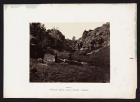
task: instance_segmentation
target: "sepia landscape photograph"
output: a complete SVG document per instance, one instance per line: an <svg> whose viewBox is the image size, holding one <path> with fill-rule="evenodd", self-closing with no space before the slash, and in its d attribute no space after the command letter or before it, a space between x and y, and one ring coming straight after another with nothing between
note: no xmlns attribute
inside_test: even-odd
<svg viewBox="0 0 140 102"><path fill-rule="evenodd" d="M78 23L51 23L43 22L45 23L39 22L32 22L29 24L30 38L29 37L30 43L29 44L30 50L30 61L29 65L30 77L30 82L72 82L79 83L77 82L86 83L84 82L93 83L109 83L110 81L110 22L106 22Z"/></svg>

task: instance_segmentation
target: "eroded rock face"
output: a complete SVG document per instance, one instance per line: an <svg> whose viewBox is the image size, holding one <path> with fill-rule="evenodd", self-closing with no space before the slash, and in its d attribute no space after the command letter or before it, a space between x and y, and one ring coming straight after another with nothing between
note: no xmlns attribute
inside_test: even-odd
<svg viewBox="0 0 140 102"><path fill-rule="evenodd" d="M76 48L78 50L87 50L91 51L92 50L96 50L102 47L104 47L109 46L110 40L110 25L111 24L107 23L105 24L104 24L100 27L96 28L95 30L91 30L87 31L85 30L83 33L82 37L77 41Z"/></svg>
<svg viewBox="0 0 140 102"><path fill-rule="evenodd" d="M43 25L36 23L38 24L31 24L31 30L30 35L31 35L30 39L30 43L31 51L30 49L31 55L31 57L36 58L42 58L46 52L47 53L55 54L58 52L63 52L63 54L66 50L69 53L84 55L89 55L93 53L91 52L97 52L102 48L106 47L110 45L110 24L108 23L102 25L101 27L97 27L97 28L93 30L83 31L82 37L77 40L73 39L65 39L65 36L58 30L54 28L55 29L50 29L46 30Z"/></svg>

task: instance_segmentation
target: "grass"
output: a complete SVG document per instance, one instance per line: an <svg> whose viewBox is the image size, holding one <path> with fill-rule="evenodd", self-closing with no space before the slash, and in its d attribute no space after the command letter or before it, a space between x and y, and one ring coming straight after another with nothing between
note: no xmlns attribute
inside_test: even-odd
<svg viewBox="0 0 140 102"><path fill-rule="evenodd" d="M110 73L109 72L109 68L97 67L98 66L84 65L72 65L64 63L51 63L43 64L38 62L34 59L31 59L30 64L30 82L109 82L109 77Z"/></svg>
<svg viewBox="0 0 140 102"><path fill-rule="evenodd" d="M78 55L72 55L72 60L73 60L81 62L85 62L89 63L84 65L80 64L72 63L72 61L68 64L69 63L54 63L56 62L48 63L44 64L39 62L35 59L31 59L30 62L30 82L109 82L110 78L110 48L108 47L106 47L104 48L98 52L94 54L92 54L88 56ZM61 58L68 58L68 54L66 53L60 53Z"/></svg>
<svg viewBox="0 0 140 102"><path fill-rule="evenodd" d="M96 66L105 67L103 66L108 67L110 67L110 47L108 46L109 47L102 48L99 52L91 54L92 55L80 55L76 53L72 54L71 59L71 60L75 60L81 62L86 62L92 65ZM68 57L68 53L64 53L62 52L60 53L59 53L58 57L64 59L68 59L69 55Z"/></svg>

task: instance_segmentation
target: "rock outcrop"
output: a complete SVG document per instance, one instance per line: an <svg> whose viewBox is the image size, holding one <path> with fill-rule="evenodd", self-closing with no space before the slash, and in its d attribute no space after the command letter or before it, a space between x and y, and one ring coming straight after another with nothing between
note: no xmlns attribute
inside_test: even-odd
<svg viewBox="0 0 140 102"><path fill-rule="evenodd" d="M76 47L75 45L76 49L77 50L81 50L85 51L89 50L87 51L97 50L99 49L110 45L110 25L109 23L105 23L107 24L104 24L100 27L98 27L94 30L90 30L86 31L86 30L84 31L82 36L77 42Z"/></svg>

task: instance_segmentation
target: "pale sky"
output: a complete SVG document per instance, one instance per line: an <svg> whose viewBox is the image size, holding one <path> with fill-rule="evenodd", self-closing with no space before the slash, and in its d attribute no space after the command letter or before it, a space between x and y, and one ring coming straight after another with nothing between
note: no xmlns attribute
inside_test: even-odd
<svg viewBox="0 0 140 102"><path fill-rule="evenodd" d="M73 39L72 38L74 35L76 38L77 39L81 37L83 33L84 30L89 30L89 29L93 30L97 27L103 26L101 25L105 23L106 22L98 22L96 23L45 23L45 25L46 29L50 29L55 28L59 30L63 33L64 36L65 34L65 38Z"/></svg>

